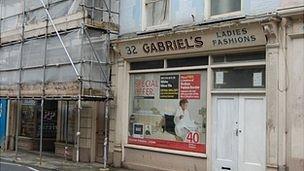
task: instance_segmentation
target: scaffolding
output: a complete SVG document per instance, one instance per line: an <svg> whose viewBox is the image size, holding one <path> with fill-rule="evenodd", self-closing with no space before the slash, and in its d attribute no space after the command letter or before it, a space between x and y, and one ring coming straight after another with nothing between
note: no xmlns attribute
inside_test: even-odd
<svg viewBox="0 0 304 171"><path fill-rule="evenodd" d="M44 104L45 100L65 100L78 102L76 142L77 147L76 154L76 161L79 162L80 134L80 115L82 107L82 101L102 101L105 103L104 120L104 128L105 126L103 165L105 169L107 165L108 151L108 125L109 103L112 98L110 72L111 74L111 63L109 59L110 49L110 40L118 33L119 5L119 0L0 0L1 27L0 36L0 98L11 99L17 100L17 123L20 121L21 105L21 101L25 99L30 99L41 100L40 143L39 151L40 153L40 164L42 159L43 137L43 124ZM15 149L17 158L18 152L19 124L16 125Z"/></svg>

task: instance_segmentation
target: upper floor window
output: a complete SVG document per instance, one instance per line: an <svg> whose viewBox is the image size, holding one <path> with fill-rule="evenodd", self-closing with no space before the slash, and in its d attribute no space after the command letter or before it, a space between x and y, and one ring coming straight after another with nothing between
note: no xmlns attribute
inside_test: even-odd
<svg viewBox="0 0 304 171"><path fill-rule="evenodd" d="M169 0L144 0L144 23L145 29L148 29L155 26L163 26L168 24L169 22Z"/></svg>
<svg viewBox="0 0 304 171"><path fill-rule="evenodd" d="M210 2L210 15L213 16L227 14L236 12L240 12L241 10L241 6L242 0L209 0Z"/></svg>

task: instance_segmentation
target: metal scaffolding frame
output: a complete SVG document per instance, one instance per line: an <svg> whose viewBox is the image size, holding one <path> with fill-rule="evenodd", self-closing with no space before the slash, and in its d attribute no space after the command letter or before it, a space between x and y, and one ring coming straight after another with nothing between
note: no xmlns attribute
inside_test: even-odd
<svg viewBox="0 0 304 171"><path fill-rule="evenodd" d="M93 60L84 62L90 62L92 67L93 63L99 65L101 72L101 78L105 78L107 81L91 80L84 80L75 65L80 61L74 62L61 36L61 34L58 30L49 11L49 3L45 4L43 0L37 0L42 4L46 14L45 25L45 34L39 37L44 38L44 46L43 65L39 66L23 67L22 65L24 46L26 39L24 35L25 33L25 23L26 11L25 13L26 0L23 0L21 35L20 44L20 63L18 69L0 69L0 71L8 71L17 70L19 71L18 86L18 91L17 96L5 96L6 99L17 100L16 130L15 135L15 156L18 156L19 125L21 114L21 101L27 99L41 100L40 127L40 138L39 147L40 165L42 162L43 136L43 120L45 100L58 100L77 101L77 114L76 151L76 161L79 162L80 140L80 121L81 117L82 101L103 101L105 104L104 119L104 123L102 123L105 131L103 153L103 167L107 168L108 150L108 138L109 110L110 101L112 100L111 89L110 72L105 73L103 64L110 68L110 63L108 60L110 52L110 42L111 34L116 33L109 29L102 29L106 37L106 61L101 61L94 47L87 30L88 26L83 23L80 27L92 50L96 61ZM45 90L46 78L46 68L51 65L47 63L47 45L48 37L55 33L49 33L49 27L52 27L62 46L69 61L68 63L55 64L58 65L71 65L76 76L79 84L79 95L70 95L46 96ZM21 91L22 87L22 71L25 69L41 68L42 66L43 72L42 95L33 97L23 96ZM81 0L81 5L83 12L83 21L86 21L86 9L92 9L92 18L94 18L95 9L97 11L106 12L108 16L108 24L110 25L112 21L112 14L119 15L119 13L112 10L111 7L112 2L109 0L107 4L106 0L100 0L105 8L99 8L94 6L96 0L92 0L92 6L85 5L84 0ZM98 83L102 86L101 89L105 89L105 96L95 95L83 95L83 81L93 82ZM1 5L4 0L0 0ZM0 10L2 13L2 5Z"/></svg>

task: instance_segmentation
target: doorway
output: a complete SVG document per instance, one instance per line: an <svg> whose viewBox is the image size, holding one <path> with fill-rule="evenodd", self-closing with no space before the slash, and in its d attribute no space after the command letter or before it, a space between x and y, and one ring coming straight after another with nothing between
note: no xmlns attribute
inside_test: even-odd
<svg viewBox="0 0 304 171"><path fill-rule="evenodd" d="M264 171L266 167L265 165L266 161L266 104L264 95L241 95L236 94L232 95L219 95L213 96L213 110L212 121L213 139L212 145L213 171L229 171L227 170L236 171Z"/></svg>

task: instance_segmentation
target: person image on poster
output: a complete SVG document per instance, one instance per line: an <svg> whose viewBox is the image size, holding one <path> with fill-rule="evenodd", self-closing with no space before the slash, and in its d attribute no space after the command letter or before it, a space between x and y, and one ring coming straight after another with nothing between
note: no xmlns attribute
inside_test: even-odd
<svg viewBox="0 0 304 171"><path fill-rule="evenodd" d="M194 122L195 121L191 120L189 112L187 108L188 106L188 100L186 99L181 99L179 103L179 106L177 110L176 111L174 119L175 127L176 139L180 141L186 140L185 139L186 137L189 132L193 131L197 131L198 127L197 126Z"/></svg>

